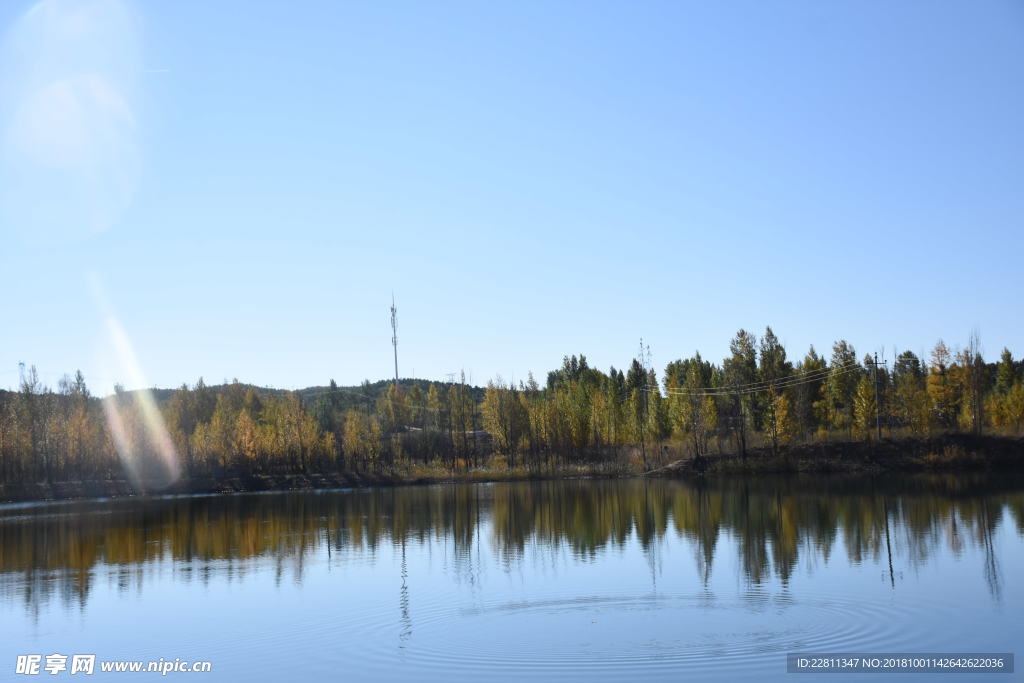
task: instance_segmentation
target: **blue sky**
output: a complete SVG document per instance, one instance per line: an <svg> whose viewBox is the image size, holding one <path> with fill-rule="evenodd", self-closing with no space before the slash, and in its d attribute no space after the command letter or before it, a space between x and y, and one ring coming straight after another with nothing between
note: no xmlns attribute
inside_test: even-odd
<svg viewBox="0 0 1024 683"><path fill-rule="evenodd" d="M392 372L388 307L393 289L399 304L399 371L436 380L464 368L476 383L544 374L566 354L583 352L598 368L628 364L643 336L657 366L695 352L721 359L735 330L773 328L795 356L845 337L860 351L928 350L939 337L961 345L975 328L989 357L1005 346L1024 354L1021 308L1024 196L1024 6L1018 2L465 2L102 2L0 4L0 233L2 244L0 387L17 383L17 362L35 363L47 382L79 367L98 390L139 381L112 349L104 318L118 320L150 385L230 378L287 388L388 377Z"/></svg>

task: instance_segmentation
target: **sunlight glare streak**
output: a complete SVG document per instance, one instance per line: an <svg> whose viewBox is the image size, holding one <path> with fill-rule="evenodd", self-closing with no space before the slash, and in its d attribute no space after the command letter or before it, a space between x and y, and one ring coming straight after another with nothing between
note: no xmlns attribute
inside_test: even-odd
<svg viewBox="0 0 1024 683"><path fill-rule="evenodd" d="M131 482L142 489L164 488L174 483L181 476L181 463L176 448L144 375L132 344L125 330L107 303L97 277L92 276L93 289L104 321L106 341L99 359L103 375L126 377L130 386L137 388L130 392L117 391L103 399L103 407L115 446Z"/></svg>

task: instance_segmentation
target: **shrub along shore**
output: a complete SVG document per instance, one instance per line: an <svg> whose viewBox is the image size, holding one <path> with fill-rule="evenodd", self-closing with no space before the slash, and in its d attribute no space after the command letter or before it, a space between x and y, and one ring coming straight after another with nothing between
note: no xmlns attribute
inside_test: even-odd
<svg viewBox="0 0 1024 683"><path fill-rule="evenodd" d="M413 467L386 472L351 472L260 475L226 472L222 474L182 478L168 486L135 484L125 479L73 482L52 482L0 484L0 502L18 502L146 495L174 495L306 490L457 483L552 480L559 479L649 477L686 478L804 473L836 473L874 475L890 472L957 472L995 470L1024 470L1024 438L991 435L948 434L927 438L910 437L875 441L833 441L790 446L773 453L770 447L751 448L746 456L726 454L684 458L646 472L636 465L635 453L621 461L533 469L507 466L501 461L452 473L442 467Z"/></svg>
<svg viewBox="0 0 1024 683"><path fill-rule="evenodd" d="M949 471L1015 468L1024 470L1024 438L990 435L951 433L928 438L908 437L895 439L885 438L879 441L838 441L800 444L781 448L775 453L768 447L751 449L746 457L739 455L711 455L680 460L649 472L647 476L684 477L749 473L779 473L796 472L819 473L861 473Z"/></svg>

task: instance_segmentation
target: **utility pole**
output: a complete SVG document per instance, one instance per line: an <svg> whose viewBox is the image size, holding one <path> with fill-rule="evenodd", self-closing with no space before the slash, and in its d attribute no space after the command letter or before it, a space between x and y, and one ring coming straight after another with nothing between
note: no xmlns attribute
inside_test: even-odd
<svg viewBox="0 0 1024 683"><path fill-rule="evenodd" d="M640 406L640 411L639 430L642 460L644 472L648 471L645 445L644 428L647 417L648 403L648 398L647 396L649 389L646 385L648 379L647 374L650 353L648 346L646 354L642 336L640 339L639 360L643 373L642 384L642 390L638 397L641 401Z"/></svg>
<svg viewBox="0 0 1024 683"><path fill-rule="evenodd" d="M397 353L397 309L395 305L394 296L392 291L392 304L390 309L391 315L391 324L393 332L392 342L394 349L395 386L397 391L399 377L398 376Z"/></svg>
<svg viewBox="0 0 1024 683"><path fill-rule="evenodd" d="M874 361L869 361L867 362L873 366L876 410L876 422L877 438L879 442L882 438L880 422L880 408L878 386L878 368L879 362L877 352L874 352ZM880 364L885 365L888 361L882 361Z"/></svg>

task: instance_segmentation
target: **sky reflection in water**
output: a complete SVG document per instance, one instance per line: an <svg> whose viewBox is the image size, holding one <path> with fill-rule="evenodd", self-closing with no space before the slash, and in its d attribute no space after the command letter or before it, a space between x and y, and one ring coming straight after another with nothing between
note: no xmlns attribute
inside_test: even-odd
<svg viewBox="0 0 1024 683"><path fill-rule="evenodd" d="M9 636L0 648L0 661L13 664L16 653L95 653L101 658L184 658L213 660L216 680L274 680L293 672L344 675L351 680L518 678L678 679L681 674L726 680L784 678L786 651L1013 651L1022 638L1018 618L1024 599L1015 578L1024 575L1024 484L1018 478L936 477L879 480L817 477L690 484L670 481L574 481L82 502L0 508L0 627Z"/></svg>

